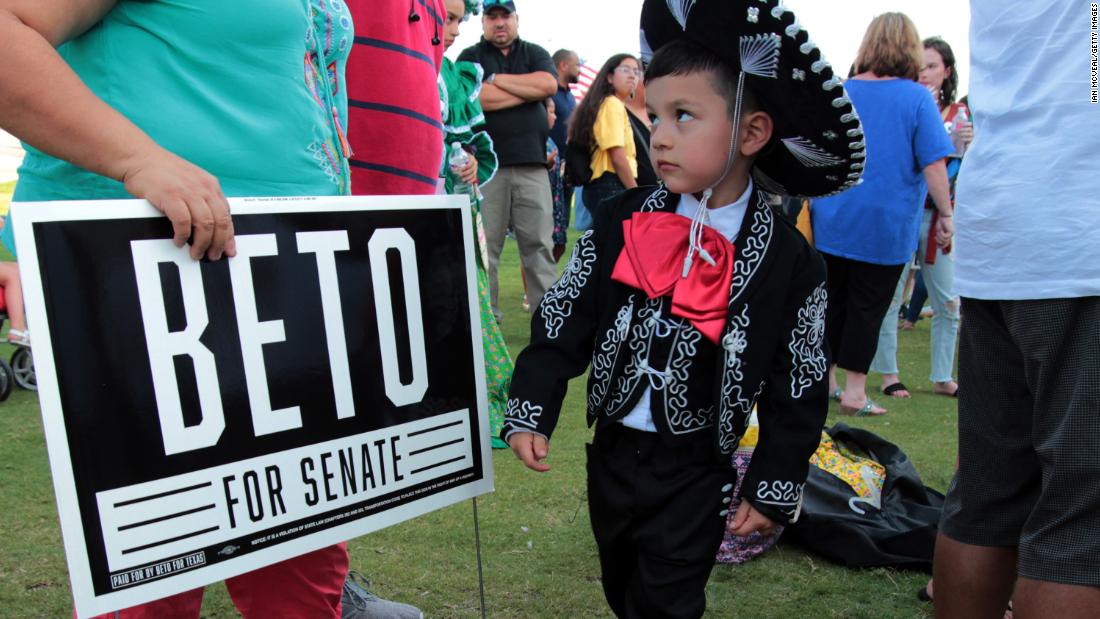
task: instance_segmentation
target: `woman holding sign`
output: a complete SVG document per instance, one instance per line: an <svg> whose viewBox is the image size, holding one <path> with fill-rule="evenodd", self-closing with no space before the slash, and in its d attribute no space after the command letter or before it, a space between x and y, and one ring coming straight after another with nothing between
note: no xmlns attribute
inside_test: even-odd
<svg viewBox="0 0 1100 619"><path fill-rule="evenodd" d="M234 256L233 228L225 196L297 196L349 194L344 65L353 40L352 19L345 3L331 0L239 0L231 3L202 0L119 2L111 0L0 0L0 126L25 141L27 155L20 169L14 201L34 201L145 198L170 218L177 246L189 242L193 259ZM341 590L349 564L343 543L231 578L226 583L236 606L245 617L340 617ZM121 617L198 617L202 596L201 588L121 612Z"/></svg>

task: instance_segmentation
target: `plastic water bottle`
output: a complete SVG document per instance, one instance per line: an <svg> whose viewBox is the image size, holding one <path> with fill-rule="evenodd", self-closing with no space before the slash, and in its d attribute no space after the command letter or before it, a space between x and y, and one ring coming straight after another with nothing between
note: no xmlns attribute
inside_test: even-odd
<svg viewBox="0 0 1100 619"><path fill-rule="evenodd" d="M959 134L962 123L968 123L969 119L966 107L960 106L952 121L951 132L951 139L955 148L954 156L961 157L965 154L966 146Z"/></svg>
<svg viewBox="0 0 1100 619"><path fill-rule="evenodd" d="M451 144L451 148L448 160L448 166L454 178L454 181L452 193L456 195L467 195L476 198L475 189L473 185L461 181L460 171L466 167L470 161L470 156L462 147L460 143L456 141Z"/></svg>

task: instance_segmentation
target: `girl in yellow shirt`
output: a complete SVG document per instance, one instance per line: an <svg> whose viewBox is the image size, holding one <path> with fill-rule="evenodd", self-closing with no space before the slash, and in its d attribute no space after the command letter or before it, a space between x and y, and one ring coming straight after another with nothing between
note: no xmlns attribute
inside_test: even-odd
<svg viewBox="0 0 1100 619"><path fill-rule="evenodd" d="M572 116L569 131L569 141L578 145L590 154L591 180L584 187L584 202L594 214L598 213L601 202L637 185L637 156L631 124L624 102L632 96L642 76L639 60L628 54L616 54L605 63L593 81L592 86Z"/></svg>

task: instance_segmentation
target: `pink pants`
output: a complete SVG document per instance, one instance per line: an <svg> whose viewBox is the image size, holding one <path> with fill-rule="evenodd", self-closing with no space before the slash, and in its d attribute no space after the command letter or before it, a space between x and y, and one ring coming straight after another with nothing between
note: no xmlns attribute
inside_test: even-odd
<svg viewBox="0 0 1100 619"><path fill-rule="evenodd" d="M281 619L340 619L342 590L349 566L349 558L345 542L227 579L226 585L233 602L244 619L263 619L277 617ZM198 619L204 591L198 588L152 602L122 610L118 616L122 619ZM114 619L115 613L110 613L93 619Z"/></svg>

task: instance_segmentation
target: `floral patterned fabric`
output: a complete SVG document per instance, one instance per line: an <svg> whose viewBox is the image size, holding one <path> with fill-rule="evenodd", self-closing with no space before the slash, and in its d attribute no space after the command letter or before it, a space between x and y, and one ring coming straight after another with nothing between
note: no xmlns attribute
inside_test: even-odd
<svg viewBox="0 0 1100 619"><path fill-rule="evenodd" d="M451 143L458 142L478 160L478 182L483 185L491 181L497 167L497 160L491 139L485 132L472 133L471 126L484 120L478 97L482 72L480 66L467 62L453 63L445 57L439 76L439 85L446 144L443 152L447 154ZM507 448L507 444L499 438L504 419L504 414L513 366L513 361L491 307L488 275L486 271L485 238L479 197L472 197L471 206L477 250L477 279L480 317L481 321L490 427L488 428L494 449ZM445 155L441 172L447 191L451 191L456 181L449 172Z"/></svg>
<svg viewBox="0 0 1100 619"><path fill-rule="evenodd" d="M747 536L739 536L726 532L716 557L716 563L739 565L764 553L776 543L784 528L780 525L769 535L754 533ZM737 481L732 491L727 518L727 527L732 525L738 508L741 502L740 489L759 437L759 427L754 413L750 424L732 457L733 464L737 471Z"/></svg>
<svg viewBox="0 0 1100 619"><path fill-rule="evenodd" d="M857 496L876 504L880 499L886 476L886 468L881 464L867 457L856 454L843 445L835 443L829 435L823 432L821 442L818 449L810 460L811 464L833 475L850 486Z"/></svg>
<svg viewBox="0 0 1100 619"><path fill-rule="evenodd" d="M552 236L552 243L556 246L564 246L566 242L566 232L569 222L569 213L568 206L565 202L565 194L564 185L561 173L561 152L552 140L547 139L547 154L558 152L558 163L548 171L553 200L553 220L554 226Z"/></svg>

